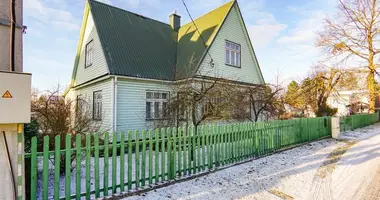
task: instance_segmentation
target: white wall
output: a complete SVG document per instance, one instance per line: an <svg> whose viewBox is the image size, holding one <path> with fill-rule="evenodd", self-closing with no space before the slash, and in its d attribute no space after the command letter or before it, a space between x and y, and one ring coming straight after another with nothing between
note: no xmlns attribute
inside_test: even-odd
<svg viewBox="0 0 380 200"><path fill-rule="evenodd" d="M89 12L87 23L84 35L83 42L80 54L80 58L78 63L77 72L75 80L75 86L85 82L93 79L100 76L108 73L108 69L106 61L101 45L91 12ZM89 67L85 68L85 53L86 45L89 41L93 40L93 45L94 49L93 56L93 64Z"/></svg>
<svg viewBox="0 0 380 200"><path fill-rule="evenodd" d="M148 90L168 92L172 95L173 86L171 86L164 82L158 81L147 81L126 79L122 78L118 78L117 85L117 124L116 129L118 132L132 130L141 130L143 129L154 128L154 121L150 120L146 120L146 91Z"/></svg>
<svg viewBox="0 0 380 200"><path fill-rule="evenodd" d="M93 103L93 92L102 90L102 120L99 122L94 121L96 122L94 123L100 123L101 125L101 130L99 131L112 131L113 110L112 93L113 88L112 85L112 79L110 78L105 80L104 80L97 83L86 86L79 89L72 89L73 91L68 94L71 99L74 100L76 99L78 95L82 95L82 97L87 103L87 108L91 109L90 112L92 115Z"/></svg>
<svg viewBox="0 0 380 200"><path fill-rule="evenodd" d="M216 36L215 40L210 48L209 53L213 58L215 66L213 68L209 65L210 61L210 57L206 56L197 73L201 75L219 77L226 78L232 80L240 81L254 84L258 84L263 83L257 63L249 44L249 40L247 32L244 27L243 22L236 4L232 9L228 15L224 24L221 28L219 32ZM228 40L232 42L237 43L241 45L241 68L225 65L225 40Z"/></svg>

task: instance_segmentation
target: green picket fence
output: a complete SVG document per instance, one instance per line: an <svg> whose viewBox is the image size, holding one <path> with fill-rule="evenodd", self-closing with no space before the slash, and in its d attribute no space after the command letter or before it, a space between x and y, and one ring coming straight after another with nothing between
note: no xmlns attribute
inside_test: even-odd
<svg viewBox="0 0 380 200"><path fill-rule="evenodd" d="M355 129L364 127L375 123L379 121L379 113L375 113L371 114L361 114L348 116L340 117L340 130L341 132L345 132L349 130L353 130Z"/></svg>
<svg viewBox="0 0 380 200"><path fill-rule="evenodd" d="M170 180L203 172L220 167L269 154L296 145L331 136L331 118L321 118L299 119L280 121L274 121L254 123L246 123L219 125L206 125L195 128L171 128L120 133L120 140L116 133L110 134L88 134L84 136L78 135L74 136L66 135L64 139L59 136L54 138L44 137L42 144L37 144L37 137L32 138L32 146L30 154L25 155L26 159L31 159L31 177L30 188L30 199L87 199L108 196L114 194L143 188L166 180ZM42 145L42 152L37 152L38 146Z"/></svg>

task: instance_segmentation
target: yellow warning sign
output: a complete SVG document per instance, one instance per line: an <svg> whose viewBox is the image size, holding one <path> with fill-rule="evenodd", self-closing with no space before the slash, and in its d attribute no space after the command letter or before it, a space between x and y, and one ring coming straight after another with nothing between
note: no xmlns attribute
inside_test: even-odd
<svg viewBox="0 0 380 200"><path fill-rule="evenodd" d="M10 92L8 90L3 94L2 98L13 98Z"/></svg>

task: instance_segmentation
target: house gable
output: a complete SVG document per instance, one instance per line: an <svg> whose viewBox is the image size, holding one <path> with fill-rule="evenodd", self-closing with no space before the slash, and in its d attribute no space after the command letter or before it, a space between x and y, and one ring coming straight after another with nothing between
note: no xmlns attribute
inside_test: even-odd
<svg viewBox="0 0 380 200"><path fill-rule="evenodd" d="M72 79L72 86L76 86L94 79L109 73L108 67L106 61L102 47L99 39L98 32L96 26L94 22L93 16L88 3L86 3L86 7L81 29L80 38L78 45L77 53L75 61L73 74ZM86 46L91 40L93 48L92 59L92 65L85 68L86 50Z"/></svg>
<svg viewBox="0 0 380 200"><path fill-rule="evenodd" d="M217 8L187 24L183 25L178 31L176 71L176 79L178 80L188 78L193 76L202 60L205 53L214 39L229 11L233 5L235 1L231 1Z"/></svg>
<svg viewBox="0 0 380 200"><path fill-rule="evenodd" d="M264 80L256 57L247 31L237 2L235 1L214 40L208 50L207 55L205 53L203 60L196 73L197 76L205 76L223 78L231 80L253 84L263 84ZM240 45L241 49L241 62L240 67L237 67L226 65L226 52L225 48L226 40ZM213 61L211 66L211 57Z"/></svg>

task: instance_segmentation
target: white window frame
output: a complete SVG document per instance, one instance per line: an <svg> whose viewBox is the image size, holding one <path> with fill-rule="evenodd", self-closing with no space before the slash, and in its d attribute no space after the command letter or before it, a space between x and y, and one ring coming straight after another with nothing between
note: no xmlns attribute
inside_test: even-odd
<svg viewBox="0 0 380 200"><path fill-rule="evenodd" d="M94 52L93 45L93 40L92 40L88 42L85 47L85 68L86 68L90 67L93 63L93 50Z"/></svg>
<svg viewBox="0 0 380 200"><path fill-rule="evenodd" d="M164 105L168 105L169 101L170 92L166 91L152 91L148 90L147 92L146 90L146 110L145 114L147 120L158 119L164 119L168 117L164 115L165 110ZM150 107L148 109L148 103ZM165 97L164 95L166 95L166 99Z"/></svg>
<svg viewBox="0 0 380 200"><path fill-rule="evenodd" d="M96 120L101 121L102 119L102 91L100 90L98 91L94 91L93 94L93 120Z"/></svg>
<svg viewBox="0 0 380 200"><path fill-rule="evenodd" d="M83 94L78 94L76 100L76 112L79 113L77 112L82 112L83 114L84 110L84 99Z"/></svg>
<svg viewBox="0 0 380 200"><path fill-rule="evenodd" d="M227 40L225 42L225 64L228 65L241 68L241 45Z"/></svg>

